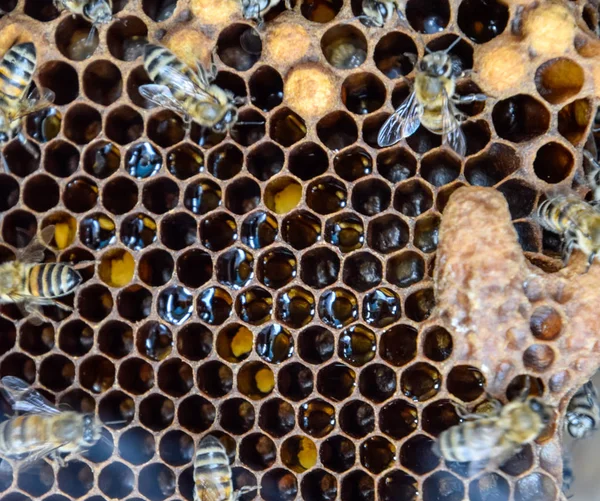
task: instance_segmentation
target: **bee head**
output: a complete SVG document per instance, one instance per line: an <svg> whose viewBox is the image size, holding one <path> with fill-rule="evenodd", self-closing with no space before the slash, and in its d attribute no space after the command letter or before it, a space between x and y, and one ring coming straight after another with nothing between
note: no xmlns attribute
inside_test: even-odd
<svg viewBox="0 0 600 501"><path fill-rule="evenodd" d="M443 77L450 78L454 72L454 66L451 56L441 51L438 51L424 56L419 63L419 70L424 73L433 78L439 78Z"/></svg>
<svg viewBox="0 0 600 501"><path fill-rule="evenodd" d="M94 414L85 414L83 417L83 430L82 441L84 446L88 448L96 444L101 437L101 427L98 420Z"/></svg>
<svg viewBox="0 0 600 501"><path fill-rule="evenodd" d="M365 0L362 6L364 15L366 16L369 25L375 27L383 27L385 23L388 13L387 7L385 3L374 0Z"/></svg>
<svg viewBox="0 0 600 501"><path fill-rule="evenodd" d="M112 20L113 16L111 7L109 3L105 0L92 0L84 6L84 14L89 18L94 20L94 24L107 24Z"/></svg>
<svg viewBox="0 0 600 501"><path fill-rule="evenodd" d="M242 14L245 19L255 19L259 18L260 10L260 3L255 0L242 0Z"/></svg>
<svg viewBox="0 0 600 501"><path fill-rule="evenodd" d="M531 397L528 403L530 409L536 414L540 417L541 421L545 424L549 423L552 417L552 408L537 398Z"/></svg>
<svg viewBox="0 0 600 501"><path fill-rule="evenodd" d="M577 414L569 419L569 414L567 414L567 418L568 422L567 427L568 432L572 437L580 439L586 437L595 427L595 423L594 419L590 416L582 414Z"/></svg>

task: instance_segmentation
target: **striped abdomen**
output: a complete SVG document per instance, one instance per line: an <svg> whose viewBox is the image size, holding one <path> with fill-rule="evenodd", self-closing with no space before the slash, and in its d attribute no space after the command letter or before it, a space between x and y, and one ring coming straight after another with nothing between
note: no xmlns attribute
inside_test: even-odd
<svg viewBox="0 0 600 501"><path fill-rule="evenodd" d="M497 419L487 418L483 418L472 421L468 421L450 428L441 433L438 439L437 446L437 452L444 458L449 461L467 462L478 461L490 458L502 437L503 430L497 426Z"/></svg>
<svg viewBox="0 0 600 501"><path fill-rule="evenodd" d="M207 436L201 441L195 456L193 477L195 482L195 486L194 497L196 501L202 501L205 499L210 499L216 501L230 501L233 493L232 476L229 460L224 447L219 440L211 436ZM207 489L211 489L211 485L216 490L212 492L213 497L208 498L205 494Z"/></svg>
<svg viewBox="0 0 600 501"><path fill-rule="evenodd" d="M571 230L573 231L580 226L582 219L593 210L588 203L577 197L560 195L546 200L539 206L537 213L540 224L545 228L551 231L561 234Z"/></svg>
<svg viewBox="0 0 600 501"><path fill-rule="evenodd" d="M14 417L7 421L0 423L0 455L5 456L15 456L26 453L32 453L45 447L50 439L48 421L52 419L52 416L31 414L21 416Z"/></svg>
<svg viewBox="0 0 600 501"><path fill-rule="evenodd" d="M566 416L566 427L569 434L575 438L583 438L596 429L600 423L600 406L595 388L591 382L588 382L577 391L572 398L568 406Z"/></svg>
<svg viewBox="0 0 600 501"><path fill-rule="evenodd" d="M171 67L181 73L192 82L198 81L196 75L170 51L161 46L153 44L147 44L145 48L144 57L144 67L150 78L156 85L163 85L169 88L175 97L181 100L189 97L172 84L170 79L164 76L162 69L166 67Z"/></svg>
<svg viewBox="0 0 600 501"><path fill-rule="evenodd" d="M23 289L24 293L34 297L49 298L61 297L70 293L81 283L82 279L81 275L69 265L59 263L29 264L24 271L24 283Z"/></svg>
<svg viewBox="0 0 600 501"><path fill-rule="evenodd" d="M33 43L24 43L13 46L5 55L0 63L0 108L8 112L9 115L17 110L16 105L28 91L36 65L36 51Z"/></svg>

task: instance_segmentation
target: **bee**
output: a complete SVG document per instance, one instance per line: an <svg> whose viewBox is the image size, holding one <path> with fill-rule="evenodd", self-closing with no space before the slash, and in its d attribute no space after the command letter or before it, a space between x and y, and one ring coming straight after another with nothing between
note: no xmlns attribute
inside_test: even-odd
<svg viewBox="0 0 600 501"><path fill-rule="evenodd" d="M113 19L112 4L112 0L54 0L54 4L58 11L65 10L74 15L80 15L92 24L92 28L87 39L88 46L91 43L94 32L98 26L110 23Z"/></svg>
<svg viewBox="0 0 600 501"><path fill-rule="evenodd" d="M257 21L259 26L261 28L264 22L264 17L268 12L279 4L280 4L281 0L240 0L242 12L244 19ZM291 10L292 6L290 0L285 0L286 9Z"/></svg>
<svg viewBox="0 0 600 501"><path fill-rule="evenodd" d="M476 469L481 463L491 460L500 465L519 451L523 446L536 440L551 420L553 413L553 408L536 397L530 396L509 403L503 406L497 402L495 408L489 415L475 414L462 414L465 421L446 430L441 433L434 449L440 456L449 461L464 462L471 462L471 469Z"/></svg>
<svg viewBox="0 0 600 501"><path fill-rule="evenodd" d="M592 191L593 199L596 201L600 200L600 163L597 159L597 150L596 155L588 150L589 149L584 149L583 152L584 157L588 160L590 167L586 176L588 184ZM594 149L595 151L595 144Z"/></svg>
<svg viewBox="0 0 600 501"><path fill-rule="evenodd" d="M346 41L342 41L334 45L328 49L329 60L334 67L341 69L351 69L356 68L363 64L367 56L366 51L350 42Z"/></svg>
<svg viewBox="0 0 600 501"><path fill-rule="evenodd" d="M405 2L402 0L363 0L362 5L363 15L359 17L364 20L367 25L374 27L382 28L397 14L401 21L405 21L406 19L403 13L405 6Z"/></svg>
<svg viewBox="0 0 600 501"><path fill-rule="evenodd" d="M145 48L144 57L144 66L149 76L154 83L140 86L139 91L142 96L152 102L182 115L185 123L189 126L191 121L195 121L204 128L209 128L218 133L223 133L232 128L236 123L238 116L236 105L244 101L234 97L232 93L213 84L216 74L216 69L213 63L210 73L198 62L196 72L183 63L172 53L164 47L148 43Z"/></svg>
<svg viewBox="0 0 600 501"><path fill-rule="evenodd" d="M600 422L600 404L594 384L588 380L573 396L568 405L565 420L565 429L573 438L578 439L584 438L588 436L597 429Z"/></svg>
<svg viewBox="0 0 600 501"><path fill-rule="evenodd" d="M50 242L54 234L54 227L50 226L42 229L42 240L34 239L20 254L17 259L0 265L0 304L16 303L24 315L32 313L36 315L32 321L40 323L39 312L39 306L55 304L55 299L69 294L82 282L82 277L73 265L62 263L41 263L44 257L44 242ZM66 308L63 304L59 306ZM84 264L80 263L78 267Z"/></svg>
<svg viewBox="0 0 600 501"><path fill-rule="evenodd" d="M537 209L537 218L542 227L550 231L560 234L563 238L563 261L567 263L573 250L576 248L583 252L588 258L588 268L600 250L600 212L579 197L572 195L558 195L544 201Z"/></svg>
<svg viewBox="0 0 600 501"><path fill-rule="evenodd" d="M248 486L243 486L238 491L233 491L232 473L225 448L218 439L213 436L207 435L200 443L195 454L193 476L195 487L193 496L195 501L236 501L243 495L249 492L256 490L256 487Z"/></svg>
<svg viewBox="0 0 600 501"><path fill-rule="evenodd" d="M22 123L24 117L49 105L54 100L54 94L47 89L36 90L30 93L32 79L36 66L36 50L33 43L28 42L12 46L5 54L0 62L0 148L16 137L32 156L38 158L39 154L22 132ZM6 160L2 154L2 160L4 167L8 170Z"/></svg>
<svg viewBox="0 0 600 501"><path fill-rule="evenodd" d="M377 139L379 146L384 147L391 146L399 141L412 135L421 124L433 133L442 135L442 143L448 145L457 152L459 156L464 156L466 152L466 140L459 123L465 118L456 108L456 104L463 104L486 100L485 94L474 94L463 96L456 95L456 79L461 75L461 69L458 61L453 59L449 52L461 39L457 38L446 50L427 53L417 65L416 76L412 92L406 99L386 121L380 130Z"/></svg>
<svg viewBox="0 0 600 501"><path fill-rule="evenodd" d="M6 376L1 379L4 392L14 411L26 413L0 423L0 456L14 458L25 456L24 462L28 463L49 456L64 466L65 460L64 455L79 453L93 447L102 437L102 424L95 414L84 414L72 411L61 411L47 401L42 395L20 379L12 376Z"/></svg>

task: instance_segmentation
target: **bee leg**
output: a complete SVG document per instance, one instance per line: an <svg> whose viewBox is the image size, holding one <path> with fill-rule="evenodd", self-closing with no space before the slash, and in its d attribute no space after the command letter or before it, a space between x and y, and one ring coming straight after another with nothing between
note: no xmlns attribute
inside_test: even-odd
<svg viewBox="0 0 600 501"><path fill-rule="evenodd" d="M199 140L198 141L198 145L202 147L205 145L206 138L207 134L207 128L205 127L201 127Z"/></svg>
<svg viewBox="0 0 600 501"><path fill-rule="evenodd" d="M588 258L588 264L585 272L586 274L589 270L596 256L596 252L592 252Z"/></svg>
<svg viewBox="0 0 600 501"><path fill-rule="evenodd" d="M0 155L3 168L5 172L9 173L10 171L8 164L5 157L4 153L2 152Z"/></svg>
<svg viewBox="0 0 600 501"><path fill-rule="evenodd" d="M459 96L453 97L453 101L458 104L467 104L480 101L486 101L487 97L485 94L470 94L472 95Z"/></svg>
<svg viewBox="0 0 600 501"><path fill-rule="evenodd" d="M285 6L287 10L293 10L293 7L291 3L291 0L285 0Z"/></svg>

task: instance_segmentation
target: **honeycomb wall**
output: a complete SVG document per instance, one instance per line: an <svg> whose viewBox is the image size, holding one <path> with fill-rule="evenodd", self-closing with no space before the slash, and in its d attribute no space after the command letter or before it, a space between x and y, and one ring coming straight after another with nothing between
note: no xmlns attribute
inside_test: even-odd
<svg viewBox="0 0 600 501"><path fill-rule="evenodd" d="M82 270L86 282L64 302L74 311L45 307L48 320L38 327L11 305L0 308L0 376L15 375L36 386L53 401L79 411L97 411L106 426L103 441L62 468L49 461L32 470L0 474L0 490L5 500L192 499L192 453L201 436L210 431L225 443L232 462L235 486L258 485L264 500L518 500L559 499L560 460L549 466L530 445L500 470L470 478L464 465L444 464L430 451L437 434L459 421L455 405L482 403L486 381L475 365L452 366L453 335L441 324L430 320L434 305L432 279L439 222L450 194L462 185L493 186L506 197L522 246L529 256L558 255L558 241L542 233L530 216L547 189L581 185L581 149L594 123L597 90L590 75L598 13L595 3L568 2L583 38L561 57L531 56L528 77L484 103L465 106L466 159L440 147L440 138L421 128L405 142L380 150L375 141L380 125L408 94L414 72L412 55L447 48L457 35L463 40L452 50L468 71L491 44L527 43L511 32L518 8L510 3L475 0L406 3L407 21L385 29L366 28L357 18L360 2L298 1L294 13L278 11L261 32L262 50L249 52L240 45L240 36L252 28L237 12L228 23L206 25L193 15L186 0L117 0L114 20L94 35L91 48L82 44L90 23L57 11L48 0L3 0L0 43L5 51L15 40L33 38L39 55L35 84L55 91L55 104L49 111L29 116L25 131L41 154L36 159L15 140L3 148L9 171L0 173L0 260L12 260L42 226L61 224L66 236L46 253L49 260L95 262ZM188 134L175 113L152 107L136 90L149 81L141 61L144 43L171 39L184 30L216 41L217 84L248 100L240 109L240 124L229 135L205 134L195 124ZM306 63L334 81L335 94L314 117L287 94L290 67ZM288 20L306 29L307 51L298 61L275 60L264 44ZM355 48L357 67L345 70L334 49L342 42ZM459 80L459 94L480 92L477 72ZM538 376L534 372L521 374L509 384L510 396Z"/></svg>

